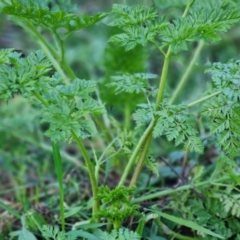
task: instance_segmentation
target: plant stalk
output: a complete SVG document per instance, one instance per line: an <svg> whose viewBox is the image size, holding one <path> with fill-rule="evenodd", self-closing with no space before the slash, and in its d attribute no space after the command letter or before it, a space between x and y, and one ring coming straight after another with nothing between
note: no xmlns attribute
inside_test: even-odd
<svg viewBox="0 0 240 240"><path fill-rule="evenodd" d="M152 136L151 134L156 121L156 119L152 119L153 125L149 125L149 128L144 132L148 131L148 133L144 139L143 138L143 149L141 153L131 181L130 184L131 186L135 184L140 173L149 147L151 142ZM157 95L156 100L156 106L155 110L158 110L160 106L158 105L162 102L164 95L165 87L167 79L168 72L171 56L172 54L171 45L170 45L166 54L164 54L164 62L161 76ZM185 17L189 11L190 8L195 1L196 0L190 0L186 7L182 17ZM129 171L131 167L135 160L135 155L132 161L129 160L130 167L123 172L128 171ZM140 149L140 148L136 153L136 157L138 153ZM122 177L120 183L124 181L123 180ZM128 174L128 172L124 175L124 176ZM141 143L140 147L142 146L142 144ZM135 150L134 153L135 154Z"/></svg>
<svg viewBox="0 0 240 240"><path fill-rule="evenodd" d="M65 71L70 79L72 80L76 78L76 77L71 68L66 64L65 60L61 58L58 54L46 40L36 29L28 20L26 23L26 26L23 26L26 30L30 32L37 37L39 44L51 62L56 70L63 78L67 84L69 83L66 75L64 72Z"/></svg>
<svg viewBox="0 0 240 240"><path fill-rule="evenodd" d="M188 3L182 16L182 17L186 17L186 16L188 13L192 5L194 4L195 0L189 0L189 3Z"/></svg>
<svg viewBox="0 0 240 240"><path fill-rule="evenodd" d="M150 124L141 137L130 158L128 162L121 178L118 185L123 185L130 171L133 164L134 163L139 151L141 148L141 147L146 140L151 131L155 124L155 120L153 119Z"/></svg>
<svg viewBox="0 0 240 240"><path fill-rule="evenodd" d="M141 171L145 157L147 154L148 149L150 145L152 139L152 135L150 134L146 140L146 142L145 142L142 150L138 160L138 164L137 164L133 175L129 186L130 187L134 185L135 185Z"/></svg>
<svg viewBox="0 0 240 240"><path fill-rule="evenodd" d="M80 149L84 158L89 175L91 183L92 190L93 196L93 201L94 201L92 213L95 215L99 208L99 200L97 200L97 194L98 190L97 181L95 177L94 169L92 163L90 159L87 151L82 141L76 134L72 129L71 132L71 133L73 137Z"/></svg>
<svg viewBox="0 0 240 240"><path fill-rule="evenodd" d="M169 47L166 55L164 59L164 63L163 65L162 72L160 80L159 88L156 100L156 109L154 110L158 110L159 106L158 105L162 102L164 94L165 87L167 79L168 72L170 61L171 53L172 55L171 47Z"/></svg>
<svg viewBox="0 0 240 240"><path fill-rule="evenodd" d="M33 93L38 100L46 107L49 106L48 102L39 94L40 93L34 90Z"/></svg>
<svg viewBox="0 0 240 240"><path fill-rule="evenodd" d="M175 101L177 97L182 90L187 81L192 70L199 56L204 45L204 41L202 40L200 41L199 41L198 45L195 51L194 52L193 56L190 63L187 68L184 74L178 84L176 89L173 93L169 102L171 105Z"/></svg>
<svg viewBox="0 0 240 240"><path fill-rule="evenodd" d="M188 104L187 105L188 109L189 108L200 103L205 101L211 98L220 94L221 92L222 94L222 91L218 91L216 92L201 98Z"/></svg>
<svg viewBox="0 0 240 240"><path fill-rule="evenodd" d="M130 185L131 186L135 185L140 173L148 150L151 143L152 137L152 130L155 124L155 120L153 120L154 124L151 125L151 128L148 135L147 134L146 139L143 144L143 148L141 152L135 169L131 180ZM159 106L159 104L163 99L165 87L166 84L168 71L170 62L171 52L171 47L169 47L166 55L164 61L162 72L160 80L159 89L156 100L156 106L155 110L158 110Z"/></svg>
<svg viewBox="0 0 240 240"><path fill-rule="evenodd" d="M215 180L209 180L193 184L184 185L180 187L173 189L169 189L154 193L139 197L139 198L132 199L132 203L137 203L149 200L156 198L162 197L164 196L173 194L181 191L188 190L195 187L201 187L213 184L224 181L228 180L231 178L228 176L224 176L226 177L219 178Z"/></svg>
<svg viewBox="0 0 240 240"><path fill-rule="evenodd" d="M92 189L94 201L93 212L93 214L95 214L99 207L99 201L97 200L96 199L98 187L97 186L97 182L94 174L94 170L90 159L87 151L82 141L76 134L72 129L71 132L71 133L73 137L80 149L84 158L88 171L90 178ZM46 100L37 92L35 91L33 92L37 99L45 106L49 106L48 102L44 101ZM55 147L56 149L56 146Z"/></svg>

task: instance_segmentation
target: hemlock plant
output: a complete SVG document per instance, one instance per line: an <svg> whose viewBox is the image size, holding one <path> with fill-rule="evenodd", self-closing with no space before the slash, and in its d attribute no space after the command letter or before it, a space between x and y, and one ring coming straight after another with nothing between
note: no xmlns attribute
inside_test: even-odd
<svg viewBox="0 0 240 240"><path fill-rule="evenodd" d="M33 219L46 239L75 239L80 236L91 239L99 239L97 232L73 231L65 232L64 190L62 161L59 146L63 143L76 143L83 158L88 172L92 193L92 221L96 223L106 221L108 233L103 228L102 237L111 239L141 239L146 223L151 220L161 231L163 235L180 239L196 239L179 234L165 225L165 219L192 229L193 235L207 239L225 239L227 233L220 230L220 219L217 227L211 227L206 221L202 223L186 212L180 217L160 212L162 208L143 210L136 205L144 201L185 191L195 188L203 194L202 187L222 183L230 189L224 196L219 188L215 191L214 196L217 206L223 206L227 215L230 211L233 216L240 216L233 208L238 205L239 197L232 190L239 180L234 170L234 160L239 152L240 142L240 109L239 105L240 91L240 60L231 60L225 63L209 63L205 70L212 75L211 87L197 99L191 102L175 104L177 98L184 87L190 73L204 45L220 41L222 36L226 32L240 20L239 1L213 0L209 1L197 0L181 1L185 6L182 16L170 20L168 16L159 16L157 6L149 7L141 5L130 6L118 4L113 4L111 13L100 13L80 16L68 12L72 5L69 1L61 1L49 8L50 1L12 0L2 0L1 5L1 13L7 15L11 21L21 26L39 45L41 49L31 53L25 57L13 49L1 49L0 54L0 98L7 102L20 94L41 111L41 121L50 125L44 134L51 139L55 167L60 189L60 209L62 232L57 228L41 226ZM164 59L158 84L151 84L159 78L156 74L130 71L110 72L107 83L78 78L65 58L65 41L75 32L104 20L115 32L108 41L110 45L124 48L126 53L140 46L147 48L153 46ZM148 159L153 138L165 138L177 146L179 145L187 152L204 153L204 141L197 127L195 114L193 108L208 122L210 134L219 152L219 164L230 162L225 175L219 174L217 166L210 178L201 180L201 173L188 184L174 189L158 190L154 193L148 193L138 198L134 190L144 165L149 166L153 171L158 172L152 162ZM141 103L130 113L136 124L133 128L127 123L124 130L121 122L108 115L108 106L101 99L101 84L105 84L104 88L114 92L117 96L141 96ZM188 49L192 43L197 43L193 57L183 77L178 80L176 88L166 94L168 76L171 60ZM99 173L111 159L121 160L121 155L117 153L123 153L126 165L122 167L118 186L111 190L106 186L100 186ZM100 156L86 146L85 140L104 143L105 148ZM136 233L122 228L125 221L134 215L138 220ZM132 142L121 144L121 136L130 131L134 132ZM24 224L18 235L31 234ZM115 136L107 131L109 127L122 131ZM49 33L54 41L50 42L43 36L42 31ZM105 157L111 148L112 153L109 161ZM230 200L231 192L236 201ZM211 202L212 196L205 196ZM1 204L12 213L5 204ZM148 211L155 214L146 215ZM115 229L111 232L112 224ZM172 209L176 209L173 203ZM32 233L31 239L35 239Z"/></svg>

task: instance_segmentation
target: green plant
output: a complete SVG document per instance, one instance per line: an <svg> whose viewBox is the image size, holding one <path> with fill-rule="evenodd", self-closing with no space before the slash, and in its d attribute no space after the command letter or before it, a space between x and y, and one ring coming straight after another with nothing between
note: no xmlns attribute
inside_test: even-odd
<svg viewBox="0 0 240 240"><path fill-rule="evenodd" d="M136 233L132 231L131 231L128 229L121 228L118 230L115 229L110 232L112 233L109 233L103 232L100 238L102 240L113 240L117 239L122 240L129 240L127 239L139 240L140 238L140 236Z"/></svg>
<svg viewBox="0 0 240 240"><path fill-rule="evenodd" d="M105 186L101 186L98 191L98 193L97 197L103 204L102 206L96 215L96 217L101 218L107 219L114 227L114 229L119 229L122 225L123 223L128 217L138 215L137 208L139 207L135 204L130 203L130 197L133 193L134 192L134 188L130 188L128 189L123 186L119 186L112 190Z"/></svg>
<svg viewBox="0 0 240 240"><path fill-rule="evenodd" d="M224 33L240 20L237 1L209 1L191 0L186 2L182 16L169 21L167 16L160 17L156 7L147 7L142 5L132 6L114 4L110 14L98 13L94 16L84 15L80 16L67 11L72 11L70 3L61 1L50 10L49 5L50 1L14 0L1 2L1 13L10 16L13 21L18 24L30 35L34 38L41 48L25 57L13 49L1 49L0 54L0 98L7 103L17 95L22 95L37 111L41 111L41 122L48 125L45 134L51 141L55 169L59 185L60 219L62 231L57 227L39 226L40 233L47 239L76 239L80 234L66 236L66 222L64 208L64 171L60 148L60 144L75 142L79 149L87 170L92 192L91 220L98 222L103 218L108 220L116 228L111 233L103 232L105 239L139 239L139 235L121 227L128 218L137 215L137 203L163 196L172 196L185 190L193 190L198 197L204 193L203 186L207 187L219 183L234 188L239 181L234 169L234 161L238 155L240 144L239 78L240 66L239 61L231 60L225 63L208 64L207 70L212 76L211 86L197 99L188 103L174 104L178 96L183 91L191 71L204 45L219 41ZM133 69L122 67L121 71L113 70L116 66L109 66L108 73L102 83L77 77L66 58L67 49L64 45L74 32L97 23L108 16L107 23L116 31L109 39L110 47L115 48L123 54L123 49L134 52L135 48L154 47L162 57L163 64L159 81L156 85L157 74L144 73L134 69L141 69L141 64L134 65ZM155 172L159 171L150 159L152 155L153 138L161 138L174 143L188 153L203 154L206 141L212 140L218 151L220 162L225 162L227 166L225 173L217 166L208 179L205 172L201 172L188 184L172 189L148 193L141 197L137 195L141 190L133 192L133 187L137 184L144 165L148 165ZM175 88L167 92L167 81L172 59L196 42L198 44L188 67ZM190 235L205 234L219 238L230 236L228 232L219 230L221 224L218 220L219 228L211 228L205 221L202 228L194 216L188 216L189 221L183 221L182 224L192 229ZM125 96L135 100L127 104L124 111L125 123L118 119L118 113L109 114L107 105L111 100L111 93L107 92L106 110L101 97L110 89L114 89L115 99L114 104L121 104ZM114 189L101 185L100 173L105 168L105 180L113 164L119 167L121 177ZM222 204L227 212L231 212L233 217L240 215L236 208L238 204L238 195L231 192L232 198L226 195L219 197L218 205ZM182 238L181 234L166 229L159 219L155 221L159 228L165 229L162 234ZM186 212L182 211L181 219L158 211L158 215L181 225L180 221ZM201 115L201 122L209 124L210 131L203 135L198 131L204 128L196 121L197 115ZM19 217L13 209L1 204L9 212ZM136 122L136 128L131 127L131 114ZM30 234L23 224L23 229L19 234ZM131 174L129 188L123 187ZM174 204L171 208L173 213L178 208ZM230 179L235 179L235 183L229 184ZM109 50L108 54L114 54L113 50ZM193 201L190 206L196 206ZM46 37L41 33L47 33Z"/></svg>

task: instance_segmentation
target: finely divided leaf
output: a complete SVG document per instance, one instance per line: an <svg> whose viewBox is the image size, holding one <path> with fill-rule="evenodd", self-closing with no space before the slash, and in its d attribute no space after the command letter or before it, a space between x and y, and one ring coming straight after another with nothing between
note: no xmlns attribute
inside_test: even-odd
<svg viewBox="0 0 240 240"><path fill-rule="evenodd" d="M166 27L169 23L163 17L161 18L158 17L158 14L155 8L149 8L142 6L132 6L132 7L116 4L114 4L112 12L113 12L115 19L108 25L115 26L121 29L122 33L112 36L109 41L125 47L126 50L130 50L139 45L145 46L148 42L152 42L159 32Z"/></svg>
<svg viewBox="0 0 240 240"><path fill-rule="evenodd" d="M184 148L191 151L202 152L203 150L203 146L202 142L199 137L196 129L195 128L195 121L191 118L189 113L184 105L177 106L169 105L166 102L161 105L160 111L155 112L155 116L157 119L156 125L154 126L153 133L153 137L158 137L164 135L167 137L168 141L173 141L174 139L176 145L184 143Z"/></svg>
<svg viewBox="0 0 240 240"><path fill-rule="evenodd" d="M32 6L25 3L17 3L13 3L3 8L2 11L5 14L11 15L17 17L21 19L28 19L32 24L56 31L57 29L61 28L65 28L69 34L80 29L90 26L101 20L107 16L103 13L99 13L93 16L85 15L80 16L73 14L68 13L63 10L59 10L51 11L45 7L41 7L39 4Z"/></svg>
<svg viewBox="0 0 240 240"><path fill-rule="evenodd" d="M206 42L213 42L221 39L218 33L221 32L225 32L237 22L240 20L240 16L239 12L234 10L212 9L202 9L191 13L186 17L182 17L174 20L169 26L164 29L159 33L160 39L162 42L162 47L171 46L173 52L177 53L181 50L187 50L187 42L197 41L202 39Z"/></svg>
<svg viewBox="0 0 240 240"><path fill-rule="evenodd" d="M106 86L114 87L115 89L115 93L118 94L123 92L134 93L132 92L139 93L146 93L147 89L149 86L148 79L153 79L157 77L158 76L154 74L136 73L135 74L129 75L113 76L112 79L113 81L109 84Z"/></svg>
<svg viewBox="0 0 240 240"><path fill-rule="evenodd" d="M108 25L112 26L123 27L140 25L148 21L150 21L155 20L158 16L158 14L155 8L148 8L144 6L140 5L130 7L130 6L123 5L117 4L113 4L112 11L112 13L117 17Z"/></svg>
<svg viewBox="0 0 240 240"><path fill-rule="evenodd" d="M36 89L39 91L46 90L48 87L48 81L49 79L48 74L52 69L51 65L49 61L45 56L42 51L37 51L32 53L26 58L21 58L21 55L15 52L10 53L5 60L5 64L3 61L0 67L0 76L1 80L0 85L0 98L7 100L11 99L16 94L22 93L26 98L33 94L31 92Z"/></svg>
<svg viewBox="0 0 240 240"><path fill-rule="evenodd" d="M230 61L227 63L214 63L206 70L212 74L213 86L212 92L221 91L220 95L213 98L203 107L202 113L207 116L211 118L210 128L211 132L216 136L217 142L220 146L223 152L231 159L235 158L239 151L240 145L240 110L239 106L240 88L240 66L239 61Z"/></svg>
<svg viewBox="0 0 240 240"><path fill-rule="evenodd" d="M133 115L133 119L135 120L137 127L139 127L145 124L149 124L150 122L154 117L155 108L155 104L138 104L139 107Z"/></svg>

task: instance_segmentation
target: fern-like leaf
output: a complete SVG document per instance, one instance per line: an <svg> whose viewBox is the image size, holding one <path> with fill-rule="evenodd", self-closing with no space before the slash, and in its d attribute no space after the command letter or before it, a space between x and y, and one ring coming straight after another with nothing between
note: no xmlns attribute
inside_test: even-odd
<svg viewBox="0 0 240 240"><path fill-rule="evenodd" d="M113 76L112 79L113 81L107 86L114 87L115 89L115 93L118 94L123 92L134 93L132 92L139 93L146 93L147 89L149 86L148 79L153 79L157 77L157 75L153 74L136 73L132 75L125 75L117 76Z"/></svg>
<svg viewBox="0 0 240 240"><path fill-rule="evenodd" d="M116 18L108 25L112 26L123 27L140 25L148 21L152 21L156 19L158 15L158 14L155 8L147 8L141 5L133 6L132 7L118 4L114 4L113 3L112 12Z"/></svg>
<svg viewBox="0 0 240 240"><path fill-rule="evenodd" d="M177 53L181 50L187 50L187 42L196 41L202 39L206 42L211 42L215 41L220 40L218 33L221 32L226 32L234 24L240 20L240 14L236 11L234 9L227 11L220 9L208 9L201 10L192 12L188 17L175 19L172 24L171 24L159 33L162 43L162 47L171 46L173 52Z"/></svg>
<svg viewBox="0 0 240 240"><path fill-rule="evenodd" d="M190 118L190 113L186 110L186 106L182 105L179 106L169 105L165 102L166 103L161 104L161 110L154 113L156 118L157 118L157 122L153 130L153 135L155 138L160 136L165 135L169 141L174 140L176 145L183 143L185 148L191 151L202 152L203 150L203 145L200 138L198 137L198 133L194 125L195 125L194 120Z"/></svg>
<svg viewBox="0 0 240 240"><path fill-rule="evenodd" d="M229 195L221 195L220 200L224 207L224 210L227 212L225 213L229 213L233 216L240 217L240 195L238 194L233 194Z"/></svg>
<svg viewBox="0 0 240 240"><path fill-rule="evenodd" d="M64 231L60 231L59 227L57 226L53 226L43 225L40 230L41 232L43 237L47 240L76 240L77 238L77 236L71 236L67 235Z"/></svg>
<svg viewBox="0 0 240 240"><path fill-rule="evenodd" d="M152 42L159 32L167 26L168 24L163 17L161 18L158 17L158 14L155 8L147 8L143 6L132 6L132 7L116 4L114 4L112 11L115 17L113 21L109 24L112 26L115 26L121 29L122 33L112 36L109 41L125 47L126 50L130 50L134 48L138 45L145 46L148 42Z"/></svg>
<svg viewBox="0 0 240 240"><path fill-rule="evenodd" d="M68 13L63 10L59 10L51 11L46 7L44 7L44 4L37 3L18 1L19 2L12 1L12 4L7 6L2 9L2 13L16 17L22 19L28 19L32 24L56 31L57 29L62 28L66 28L68 36L73 32L78 30L92 25L106 17L106 14L102 13L99 13L93 16L85 15L80 16L73 14Z"/></svg>
<svg viewBox="0 0 240 240"><path fill-rule="evenodd" d="M219 144L225 154L232 159L236 156L239 150L240 146L239 139L240 141L240 110L239 106L240 88L240 66L239 61L230 61L227 63L215 63L207 70L212 74L213 84L212 92L221 91L221 95L215 97L210 100L204 107L202 111L204 115L206 115L211 118L212 121L210 125L210 129L212 133L216 135Z"/></svg>
<svg viewBox="0 0 240 240"><path fill-rule="evenodd" d="M125 228L120 228L119 230L115 230L115 229L110 232L112 233L101 232L101 234L100 239L103 240L140 240L140 236L137 233Z"/></svg>
<svg viewBox="0 0 240 240"><path fill-rule="evenodd" d="M68 86L62 85L63 80L56 74L50 77L48 72L52 71L52 67L49 61L45 56L42 51L36 51L25 58L21 58L20 54L9 51L2 52L2 59L5 59L5 64L0 64L0 76L1 80L0 85L0 98L7 100L11 99L16 94L21 93L24 97L31 98L36 97L41 101L41 105L43 109L42 121L46 122L50 122L50 126L46 133L46 135L50 137L55 141L71 141L71 131L74 130L78 137L84 138L95 135L97 132L94 122L90 119L86 119L88 114L102 113L105 109L97 103L98 102L91 97L90 94L95 91L96 83L91 81L76 79L70 84Z"/></svg>

